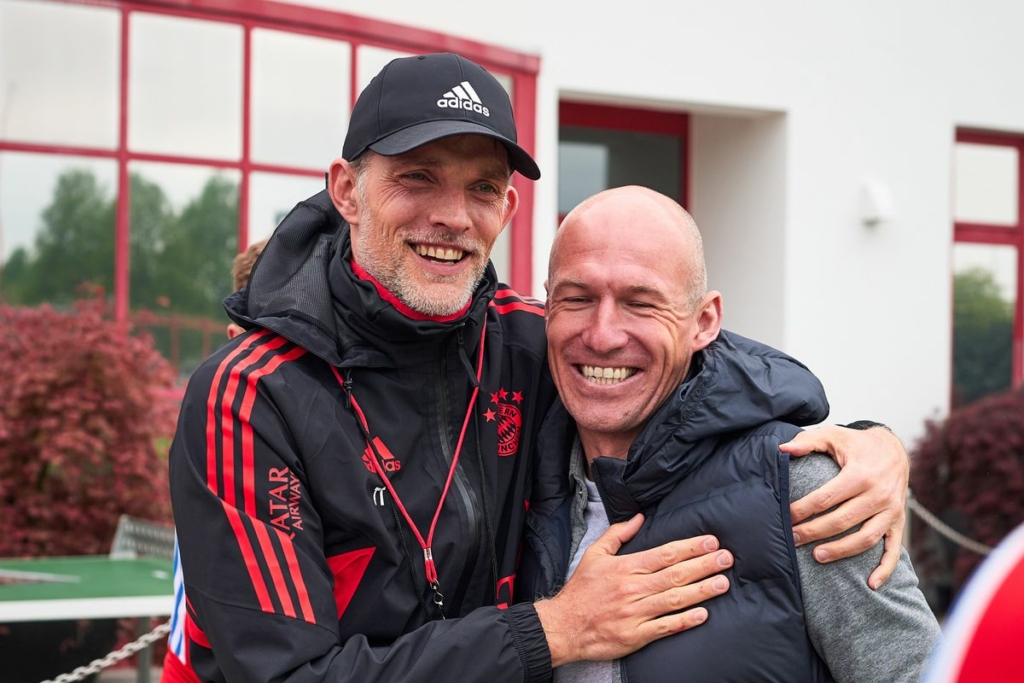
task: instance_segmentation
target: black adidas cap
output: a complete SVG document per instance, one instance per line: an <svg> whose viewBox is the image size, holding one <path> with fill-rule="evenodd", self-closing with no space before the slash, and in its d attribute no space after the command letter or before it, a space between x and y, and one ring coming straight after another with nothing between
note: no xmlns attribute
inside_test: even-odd
<svg viewBox="0 0 1024 683"><path fill-rule="evenodd" d="M497 80L482 67L456 54L444 53L395 59L385 66L361 93L353 109L342 155L351 162L368 149L386 156L393 156L445 137L463 134L475 134L495 138L506 147L511 168L529 179L539 180L540 170L528 153L516 144L517 136L511 104L506 92Z"/></svg>

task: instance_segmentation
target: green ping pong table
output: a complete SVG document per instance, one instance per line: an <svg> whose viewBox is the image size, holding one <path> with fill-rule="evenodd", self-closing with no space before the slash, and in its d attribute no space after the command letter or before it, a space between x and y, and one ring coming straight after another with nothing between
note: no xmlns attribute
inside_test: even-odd
<svg viewBox="0 0 1024 683"><path fill-rule="evenodd" d="M172 561L153 557L116 559L105 556L82 556L26 559L0 559L0 623L62 619L105 618L170 616L173 602Z"/></svg>
<svg viewBox="0 0 1024 683"><path fill-rule="evenodd" d="M136 558L113 558L106 556L82 556L22 559L0 559L0 624L16 622L74 619L140 617L140 632L148 630L150 617L170 616L173 604L173 572L171 560L150 557ZM139 681L149 681L148 673L151 662L151 650L147 648L139 653Z"/></svg>

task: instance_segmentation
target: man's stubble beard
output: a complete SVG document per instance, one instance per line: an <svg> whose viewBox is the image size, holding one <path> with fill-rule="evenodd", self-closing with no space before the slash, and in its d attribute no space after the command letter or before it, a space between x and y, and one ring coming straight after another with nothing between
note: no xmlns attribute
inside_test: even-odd
<svg viewBox="0 0 1024 683"><path fill-rule="evenodd" d="M364 195L363 188L359 186L360 204L360 229L364 236L370 236L370 240L364 240L358 262L374 279L403 303L412 309L429 316L444 317L456 314L465 308L483 277L487 260L474 264L473 270L461 286L454 288L454 280L423 271L423 277L431 284L425 287L403 266L405 255L402 250L406 248L403 244L398 246L397 250L392 248L389 235L383 230L378 231ZM454 247L460 246L457 240L445 239L443 232L439 241L435 235L430 241L448 243Z"/></svg>

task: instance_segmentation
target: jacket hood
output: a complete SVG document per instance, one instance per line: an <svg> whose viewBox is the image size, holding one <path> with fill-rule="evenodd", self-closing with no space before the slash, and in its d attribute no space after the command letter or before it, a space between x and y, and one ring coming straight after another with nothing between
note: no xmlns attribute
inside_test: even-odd
<svg viewBox="0 0 1024 683"><path fill-rule="evenodd" d="M655 503L675 486L677 482L702 464L712 453L722 437L775 420L801 426L819 423L827 417L829 409L823 386L808 368L790 356L760 343L723 330L715 341L695 356L689 376L668 401L658 409L632 445L626 459L602 457L591 462L592 477L600 484L603 500L612 520L621 520Z"/></svg>
<svg viewBox="0 0 1024 683"><path fill-rule="evenodd" d="M270 329L335 366L393 367L422 361L423 356L436 354L436 346L458 330L464 330L465 352L474 352L485 311L498 282L490 262L465 311L442 320L423 316L410 317L385 298L373 280L352 270L349 228L324 190L297 205L276 229L253 268L248 287L225 299L224 304L230 318L245 328L256 326Z"/></svg>

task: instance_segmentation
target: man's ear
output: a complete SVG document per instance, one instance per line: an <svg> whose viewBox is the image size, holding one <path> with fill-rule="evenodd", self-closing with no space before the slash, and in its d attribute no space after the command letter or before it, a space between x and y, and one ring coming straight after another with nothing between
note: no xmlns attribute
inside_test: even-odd
<svg viewBox="0 0 1024 683"><path fill-rule="evenodd" d="M502 226L507 226L518 210L519 198L516 188L510 185L508 188L506 196L506 205L505 214L503 218Z"/></svg>
<svg viewBox="0 0 1024 683"><path fill-rule="evenodd" d="M245 331L242 327L234 323L227 324L226 330L228 339L232 339L244 333Z"/></svg>
<svg viewBox="0 0 1024 683"><path fill-rule="evenodd" d="M349 225L358 225L359 217L359 195L357 187L357 173L346 159L337 158L330 165L328 181L328 190L335 207Z"/></svg>
<svg viewBox="0 0 1024 683"><path fill-rule="evenodd" d="M705 348L718 337L721 329L722 313L722 295L716 291L710 291L705 296L696 313L696 333L692 350L697 351Z"/></svg>

